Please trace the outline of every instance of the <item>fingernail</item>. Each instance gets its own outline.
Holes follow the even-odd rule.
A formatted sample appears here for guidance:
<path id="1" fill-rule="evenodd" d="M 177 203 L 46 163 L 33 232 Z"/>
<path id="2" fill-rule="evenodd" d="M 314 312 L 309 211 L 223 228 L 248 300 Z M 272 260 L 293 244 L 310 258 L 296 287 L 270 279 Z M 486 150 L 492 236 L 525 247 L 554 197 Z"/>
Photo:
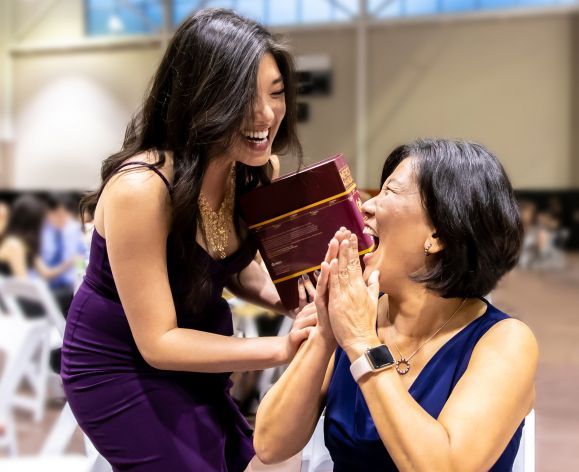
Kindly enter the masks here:
<path id="1" fill-rule="evenodd" d="M 309 279 L 308 275 L 306 274 L 302 274 L 301 277 L 304 282 L 308 281 Z"/>
<path id="2" fill-rule="evenodd" d="M 315 271 L 315 275 L 318 276 L 319 276 L 321 272 L 319 269 Z"/>

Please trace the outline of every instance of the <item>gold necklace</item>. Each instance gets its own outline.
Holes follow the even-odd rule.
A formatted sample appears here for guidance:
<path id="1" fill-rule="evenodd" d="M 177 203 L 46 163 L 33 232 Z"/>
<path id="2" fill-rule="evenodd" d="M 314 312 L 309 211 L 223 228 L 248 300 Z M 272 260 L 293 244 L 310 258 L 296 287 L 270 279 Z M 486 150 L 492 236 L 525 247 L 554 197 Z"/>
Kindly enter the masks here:
<path id="1" fill-rule="evenodd" d="M 460 310 L 463 306 L 467 298 L 463 298 L 460 304 L 456 310 L 452 314 L 446 322 L 441 326 L 425 341 L 407 358 L 404 357 L 395 341 L 392 340 L 395 347 L 400 357 L 400 360 L 395 360 L 395 368 L 397 372 L 401 375 L 406 375 L 409 371 L 411 366 L 410 361 L 424 346 L 427 343 L 447 325 Z M 393 323 L 390 319 L 390 314 L 388 311 L 388 320 L 393 327 Z"/>
<path id="2" fill-rule="evenodd" d="M 233 164 L 228 179 L 226 193 L 220 207 L 216 210 L 212 209 L 207 199 L 203 193 L 200 193 L 198 201 L 201 220 L 201 225 L 203 234 L 209 254 L 219 259 L 223 259 L 227 257 L 226 251 L 229 244 L 229 230 L 233 217 L 235 194 L 235 164 Z"/>

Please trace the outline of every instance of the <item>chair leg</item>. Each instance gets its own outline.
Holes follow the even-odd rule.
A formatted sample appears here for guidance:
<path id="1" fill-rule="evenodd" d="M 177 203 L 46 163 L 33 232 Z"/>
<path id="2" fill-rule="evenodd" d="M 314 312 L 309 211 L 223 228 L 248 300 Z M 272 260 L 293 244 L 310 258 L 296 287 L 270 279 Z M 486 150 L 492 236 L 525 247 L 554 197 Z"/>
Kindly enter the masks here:
<path id="1" fill-rule="evenodd" d="M 42 448 L 40 455 L 58 455 L 63 454 L 73 435 L 77 427 L 77 423 L 68 403 L 66 403 L 63 408 L 58 418 Z"/>
<path id="2" fill-rule="evenodd" d="M 0 449 L 5 449 L 8 451 L 8 455 L 13 457 L 18 455 L 18 450 L 16 433 L 15 424 L 11 413 L 6 414 L 8 415 L 2 417 L 2 425 L 3 431 L 0 431 Z"/>
<path id="3" fill-rule="evenodd" d="M 40 353 L 38 361 L 38 371 L 35 388 L 36 400 L 36 405 L 34 419 L 36 422 L 40 422 L 44 417 L 46 403 L 48 384 L 49 352 L 49 338 L 48 331 L 43 338 L 40 347 Z"/>

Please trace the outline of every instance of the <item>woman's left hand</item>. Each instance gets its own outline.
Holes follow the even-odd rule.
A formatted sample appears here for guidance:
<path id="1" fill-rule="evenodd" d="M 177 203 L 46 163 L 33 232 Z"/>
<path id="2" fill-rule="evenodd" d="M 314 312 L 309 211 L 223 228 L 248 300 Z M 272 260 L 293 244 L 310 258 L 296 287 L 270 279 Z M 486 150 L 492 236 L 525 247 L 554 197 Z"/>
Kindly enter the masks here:
<path id="1" fill-rule="evenodd" d="M 329 268 L 329 299 L 328 306 L 331 326 L 337 341 L 350 357 L 358 357 L 365 349 L 379 344 L 376 330 L 376 326 L 379 292 L 379 272 L 375 271 L 369 276 L 368 285 L 364 281 L 358 253 L 358 244 L 356 235 L 347 231 L 345 238 L 340 244 L 337 258 L 332 259 Z"/>

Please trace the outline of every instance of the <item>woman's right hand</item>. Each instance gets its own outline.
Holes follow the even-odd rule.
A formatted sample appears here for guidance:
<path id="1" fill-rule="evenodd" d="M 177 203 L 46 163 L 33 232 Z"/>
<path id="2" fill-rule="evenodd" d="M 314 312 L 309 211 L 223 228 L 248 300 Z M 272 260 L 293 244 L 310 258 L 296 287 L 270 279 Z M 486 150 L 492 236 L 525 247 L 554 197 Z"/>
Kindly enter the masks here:
<path id="1" fill-rule="evenodd" d="M 346 235 L 342 230 L 346 228 L 340 228 L 329 243 L 327 252 L 324 260 L 321 265 L 321 269 L 317 281 L 315 299 L 315 304 L 318 318 L 317 329 L 322 337 L 333 346 L 338 346 L 330 324 L 328 308 L 328 297 L 329 293 L 328 289 L 329 283 L 329 262 L 338 255 L 339 245 Z"/>

